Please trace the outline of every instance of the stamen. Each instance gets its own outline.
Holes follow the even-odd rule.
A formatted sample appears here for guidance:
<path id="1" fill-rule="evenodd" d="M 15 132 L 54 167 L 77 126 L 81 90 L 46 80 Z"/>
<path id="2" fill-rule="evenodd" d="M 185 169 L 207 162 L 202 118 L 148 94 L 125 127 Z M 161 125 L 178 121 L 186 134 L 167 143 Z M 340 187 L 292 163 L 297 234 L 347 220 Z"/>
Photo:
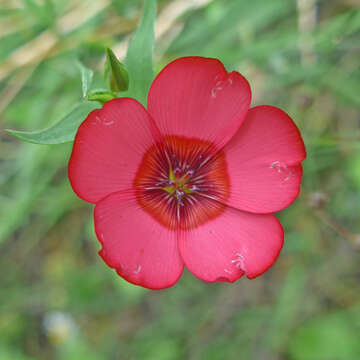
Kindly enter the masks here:
<path id="1" fill-rule="evenodd" d="M 205 192 L 209 190 L 206 188 L 197 188 L 196 191 L 201 192 Z"/>
<path id="2" fill-rule="evenodd" d="M 176 197 L 178 201 L 178 202 L 181 206 L 185 206 L 184 205 L 182 201 L 182 197 L 186 194 L 182 191 L 177 189 L 176 192 Z"/>
<path id="3" fill-rule="evenodd" d="M 172 157 L 174 162 L 174 166 L 175 168 L 179 167 L 179 162 L 175 154 L 173 154 Z"/>
<path id="4" fill-rule="evenodd" d="M 155 186 L 163 185 L 164 184 L 169 184 L 170 185 L 171 180 L 167 179 L 165 179 L 155 184 Z"/>

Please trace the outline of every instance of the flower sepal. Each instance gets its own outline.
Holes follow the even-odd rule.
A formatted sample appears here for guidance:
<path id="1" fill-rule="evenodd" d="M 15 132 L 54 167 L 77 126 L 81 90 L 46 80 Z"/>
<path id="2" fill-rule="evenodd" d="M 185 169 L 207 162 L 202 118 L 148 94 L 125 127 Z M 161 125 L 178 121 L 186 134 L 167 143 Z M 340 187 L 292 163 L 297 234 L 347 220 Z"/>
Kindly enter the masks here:
<path id="1" fill-rule="evenodd" d="M 103 104 L 106 102 L 118 97 L 118 96 L 116 93 L 106 89 L 96 89 L 89 91 L 89 92 L 87 96 L 87 100 L 91 101 L 95 101 L 99 102 Z"/>

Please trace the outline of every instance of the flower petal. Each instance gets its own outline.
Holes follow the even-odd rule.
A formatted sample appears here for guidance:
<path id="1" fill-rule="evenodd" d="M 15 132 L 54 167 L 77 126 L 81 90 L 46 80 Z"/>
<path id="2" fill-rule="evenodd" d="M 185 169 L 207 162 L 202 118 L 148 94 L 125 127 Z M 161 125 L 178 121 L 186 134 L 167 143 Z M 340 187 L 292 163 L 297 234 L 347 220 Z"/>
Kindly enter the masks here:
<path id="1" fill-rule="evenodd" d="M 148 99 L 148 110 L 154 119 L 162 134 L 182 136 L 210 141 L 218 147 L 222 147 L 234 134 L 241 124 L 250 105 L 251 97 L 250 87 L 246 79 L 236 72 L 227 73 L 222 63 L 215 59 L 196 57 L 186 57 L 175 60 L 165 67 L 155 79 L 150 89 Z"/>
<path id="2" fill-rule="evenodd" d="M 223 150 L 226 157 L 230 182 L 230 196 L 225 203 L 239 209 L 257 213 L 268 213 L 278 211 L 291 204 L 299 194 L 302 174 L 301 161 L 305 159 L 306 155 L 304 144 L 299 131 L 292 119 L 284 112 L 276 107 L 268 106 L 259 106 L 249 110 L 245 120 L 240 129 Z"/>
<path id="3" fill-rule="evenodd" d="M 103 247 L 99 253 L 103 259 L 110 267 L 115 268 L 120 276 L 132 283 L 151 289 L 160 289 L 172 286 L 177 282 L 183 272 L 183 263 L 179 255 L 175 231 L 170 230 L 163 226 L 155 220 L 139 206 L 132 191 L 112 194 L 99 202 L 96 206 L 94 211 L 95 229 L 97 236 Z"/>
<path id="4" fill-rule="evenodd" d="M 145 150 L 155 142 L 151 130 L 154 125 L 143 106 L 135 100 L 129 98 L 113 99 L 106 103 L 102 109 L 91 112 L 79 128 L 74 141 L 73 149 L 69 164 L 68 172 L 71 185 L 78 196 L 86 201 L 95 203 L 111 193 L 125 189 L 130 188 Z"/>
<path id="5" fill-rule="evenodd" d="M 259 276 L 272 266 L 282 249 L 284 233 L 281 224 L 273 214 L 252 214 L 228 207 L 219 217 L 188 232 L 181 232 L 179 236 L 179 248 L 186 267 L 197 277 L 207 282 L 222 281 L 232 282 L 238 279 L 245 273 L 248 278 L 253 278 Z"/>

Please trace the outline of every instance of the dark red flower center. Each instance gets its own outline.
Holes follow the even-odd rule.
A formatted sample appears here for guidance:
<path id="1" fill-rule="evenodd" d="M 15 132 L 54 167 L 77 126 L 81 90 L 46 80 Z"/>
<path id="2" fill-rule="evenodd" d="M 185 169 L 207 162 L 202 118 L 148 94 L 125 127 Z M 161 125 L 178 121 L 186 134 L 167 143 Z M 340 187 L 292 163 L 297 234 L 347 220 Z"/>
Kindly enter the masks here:
<path id="1" fill-rule="evenodd" d="M 142 207 L 146 211 L 158 221 L 168 228 L 185 230 L 194 228 L 216 217 L 223 212 L 225 207 L 223 203 L 229 195 L 229 181 L 224 153 L 215 151 L 214 146 L 209 142 L 193 138 L 186 138 L 175 136 L 168 136 L 163 138 L 161 142 L 150 147 L 145 154 L 137 172 L 134 182 L 138 202 Z"/>

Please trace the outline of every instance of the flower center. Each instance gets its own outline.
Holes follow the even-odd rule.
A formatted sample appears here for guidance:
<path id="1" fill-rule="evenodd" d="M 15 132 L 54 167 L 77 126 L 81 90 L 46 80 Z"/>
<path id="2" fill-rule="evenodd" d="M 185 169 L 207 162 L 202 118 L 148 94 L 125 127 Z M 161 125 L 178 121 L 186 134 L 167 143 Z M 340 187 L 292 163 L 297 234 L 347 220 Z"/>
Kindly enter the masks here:
<path id="1" fill-rule="evenodd" d="M 166 136 L 161 143 L 153 146 L 146 152 L 140 165 L 134 181 L 138 203 L 152 216 L 163 225 L 172 229 L 180 229 L 184 230 L 194 228 L 219 215 L 224 209 L 223 201 L 228 197 L 229 182 L 224 154 L 216 151 L 211 143 L 201 140 L 170 136 Z"/>
<path id="2" fill-rule="evenodd" d="M 203 187 L 203 176 L 198 175 L 197 172 L 206 161 L 204 161 L 202 155 L 199 155 L 199 158 L 195 166 L 193 167 L 189 164 L 182 164 L 173 154 L 172 158 L 176 168 L 173 168 L 172 162 L 169 162 L 169 173 L 167 177 L 156 184 L 154 188 L 147 188 L 148 190 L 161 189 L 165 191 L 172 196 L 177 202 L 179 206 L 184 206 L 183 199 L 191 199 L 191 194 L 198 194 L 202 192 L 204 193 L 207 191 Z"/>

